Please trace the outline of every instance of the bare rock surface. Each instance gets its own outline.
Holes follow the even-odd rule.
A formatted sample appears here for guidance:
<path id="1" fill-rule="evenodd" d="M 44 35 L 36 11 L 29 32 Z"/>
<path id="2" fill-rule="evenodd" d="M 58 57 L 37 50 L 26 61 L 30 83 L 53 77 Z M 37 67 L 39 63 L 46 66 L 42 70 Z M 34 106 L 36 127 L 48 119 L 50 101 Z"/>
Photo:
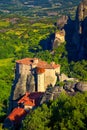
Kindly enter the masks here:
<path id="1" fill-rule="evenodd" d="M 81 92 L 83 92 L 87 91 L 87 82 L 78 82 L 76 85 L 76 89 Z"/>

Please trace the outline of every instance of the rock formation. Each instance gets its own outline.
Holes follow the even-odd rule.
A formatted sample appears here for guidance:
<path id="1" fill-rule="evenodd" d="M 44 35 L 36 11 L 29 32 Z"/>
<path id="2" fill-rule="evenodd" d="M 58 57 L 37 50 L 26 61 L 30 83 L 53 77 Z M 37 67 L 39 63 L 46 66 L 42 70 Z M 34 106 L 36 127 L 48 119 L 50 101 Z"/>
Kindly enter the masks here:
<path id="1" fill-rule="evenodd" d="M 84 93 L 83 92 L 87 91 L 87 82 L 70 82 L 66 81 L 65 83 L 64 81 L 64 85 L 60 87 L 61 86 L 56 86 L 52 88 L 53 87 L 49 87 L 46 91 L 42 97 L 41 102 L 40 100 L 40 104 L 46 103 L 50 101 L 50 100 L 54 100 L 58 98 L 59 97 L 61 93 L 65 93 L 71 96 L 73 96 L 77 93 L 80 92 Z"/>
<path id="2" fill-rule="evenodd" d="M 10 97 L 10 109 L 9 111 L 11 111 L 11 109 L 12 109 L 17 106 L 17 101 L 27 92 L 31 93 L 32 92 L 45 92 L 46 88 L 51 85 L 52 86 L 54 86 L 56 84 L 57 78 L 57 74 L 60 74 L 60 66 L 59 64 L 55 64 L 55 62 L 51 62 L 49 65 L 48 63 L 37 58 L 23 58 L 25 59 L 18 60 L 16 61 L 16 65 L 15 78 L 12 88 L 11 94 Z"/>
<path id="3" fill-rule="evenodd" d="M 77 48 L 78 55 L 78 59 L 86 58 L 87 60 L 86 56 L 87 58 L 87 0 L 82 0 L 82 1 L 77 8 L 76 14 L 75 25 L 75 32 L 73 37 L 73 41 L 75 44 Z"/>
<path id="4" fill-rule="evenodd" d="M 69 19 L 69 17 L 65 15 L 64 15 L 62 16 L 58 19 L 56 24 L 59 30 L 61 30 L 65 25 L 65 23 L 66 25 Z"/>
<path id="5" fill-rule="evenodd" d="M 87 82 L 78 82 L 76 85 L 76 89 L 81 92 L 83 92 L 87 91 Z"/>
<path id="6" fill-rule="evenodd" d="M 65 89 L 64 91 L 63 87 L 55 86 L 56 87 L 51 88 L 53 87 L 49 87 L 44 94 L 40 102 L 40 104 L 42 104 L 47 102 L 51 100 L 55 100 L 55 99 L 59 97 L 57 96 L 59 96 L 61 92 L 65 92 Z"/>
<path id="7" fill-rule="evenodd" d="M 55 25 L 57 26 L 58 31 L 55 32 L 55 34 L 52 44 L 52 49 L 54 49 L 61 45 L 64 41 L 65 43 L 66 37 L 66 30 L 64 28 L 66 24 L 67 26 L 69 19 L 69 17 L 64 15 L 58 19 Z"/>
<path id="8" fill-rule="evenodd" d="M 59 75 L 58 74 L 58 78 L 60 82 L 67 81 L 76 81 L 78 79 L 73 78 L 69 78 L 68 76 L 63 73 Z"/>
<path id="9" fill-rule="evenodd" d="M 53 44 L 53 49 L 59 46 L 62 42 L 66 41 L 66 48 L 68 52 L 68 57 L 69 61 L 73 60 L 75 61 L 83 59 L 87 59 L 87 0 L 82 0 L 82 1 L 77 8 L 76 13 L 76 15 L 75 20 L 71 20 L 70 17 L 66 16 L 63 16 L 57 20 L 56 25 L 59 31 L 58 33 L 55 33 L 55 36 Z M 61 31 L 63 35 L 61 37 Z"/>
<path id="10" fill-rule="evenodd" d="M 65 40 L 65 30 L 63 29 L 59 31 L 58 31 L 55 33 L 55 37 L 53 42 L 52 49 L 54 49 L 61 45 L 61 42 L 62 44 Z"/>

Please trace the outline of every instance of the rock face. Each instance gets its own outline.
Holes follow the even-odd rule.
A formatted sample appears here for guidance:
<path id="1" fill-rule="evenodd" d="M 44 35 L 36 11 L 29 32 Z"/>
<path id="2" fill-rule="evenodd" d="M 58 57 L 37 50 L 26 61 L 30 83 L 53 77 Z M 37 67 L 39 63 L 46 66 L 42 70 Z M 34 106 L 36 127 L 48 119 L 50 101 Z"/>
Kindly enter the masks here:
<path id="1" fill-rule="evenodd" d="M 57 99 L 60 95 L 61 93 L 65 93 L 70 95 L 71 96 L 75 95 L 76 94 L 75 87 L 76 83 L 72 82 L 65 82 L 65 84 L 64 85 L 60 87 L 60 86 L 51 87 L 47 88 L 47 89 L 43 96 L 42 97 L 41 102 L 40 100 L 40 104 L 42 104 L 48 102 L 48 101 Z M 77 91 L 78 93 L 78 90 Z"/>
<path id="2" fill-rule="evenodd" d="M 40 104 L 46 103 L 47 102 L 51 100 L 56 100 L 54 99 L 58 98 L 58 96 L 59 96 L 61 92 L 65 92 L 65 89 L 64 91 L 63 87 L 56 86 L 54 87 L 48 88 L 44 94 L 40 102 Z"/>
<path id="3" fill-rule="evenodd" d="M 46 103 L 47 102 L 51 100 L 54 100 L 58 98 L 62 92 L 67 94 L 71 96 L 73 96 L 77 93 L 79 92 L 83 92 L 87 91 L 87 82 L 70 82 L 66 81 L 63 86 L 59 87 L 61 86 L 57 86 L 48 88 L 42 97 L 41 102 L 40 100 L 40 104 Z"/>
<path id="4" fill-rule="evenodd" d="M 55 37 L 53 42 L 52 49 L 54 49 L 61 45 L 61 42 L 62 44 L 65 40 L 65 33 L 64 29 L 61 30 L 55 33 Z"/>
<path id="5" fill-rule="evenodd" d="M 78 82 L 76 85 L 76 89 L 81 92 L 83 92 L 87 91 L 87 82 Z"/>
<path id="6" fill-rule="evenodd" d="M 79 59 L 86 58 L 87 56 L 87 0 L 82 0 L 82 1 L 79 5 L 76 12 L 75 27 L 75 33 L 74 34 L 73 41 L 75 44 L 77 48 L 78 56 Z"/>
<path id="7" fill-rule="evenodd" d="M 64 28 L 66 24 L 67 26 L 68 20 L 69 22 L 69 17 L 64 15 L 58 19 L 56 23 L 56 25 L 58 29 L 57 33 L 56 31 L 55 34 L 52 44 L 52 49 L 54 49 L 61 45 L 64 41 L 65 43 L 66 34 L 66 30 Z"/>
<path id="8" fill-rule="evenodd" d="M 87 0 L 82 0 L 82 1 L 79 5 L 77 9 L 77 15 L 76 13 L 77 18 L 79 21 L 79 22 L 84 20 L 87 16 Z"/>
<path id="9" fill-rule="evenodd" d="M 15 78 L 12 88 L 10 98 L 10 107 L 9 105 L 10 110 L 9 111 L 11 111 L 11 109 L 12 109 L 17 106 L 17 101 L 27 92 L 31 93 L 32 92 L 45 92 L 46 88 L 51 85 L 52 86 L 54 86 L 57 80 L 57 74 L 60 74 L 60 66 L 59 64 L 55 64 L 55 62 L 51 62 L 49 65 L 47 62 L 40 60 L 42 59 L 34 58 L 23 58 L 25 59 L 18 60 L 16 61 L 16 65 Z"/>
<path id="10" fill-rule="evenodd" d="M 60 82 L 67 81 L 75 81 L 77 79 L 73 78 L 70 78 L 66 75 L 63 73 L 58 76 Z"/>
<path id="11" fill-rule="evenodd" d="M 22 75 L 24 74 L 20 75 L 19 76 L 18 78 L 17 76 L 12 87 L 10 98 L 9 111 L 9 112 L 14 108 L 17 106 L 17 102 L 24 94 L 25 96 L 26 91 L 29 92 L 35 92 L 35 83 L 34 76 L 32 73 L 29 75 Z"/>
<path id="12" fill-rule="evenodd" d="M 58 19 L 56 24 L 59 30 L 60 29 L 61 30 L 65 25 L 66 24 L 67 24 L 69 17 L 65 15 L 64 15 Z"/>
<path id="13" fill-rule="evenodd" d="M 58 30 L 60 30 L 59 32 L 55 34 L 55 38 L 53 44 L 53 49 L 54 49 L 60 45 L 61 45 L 62 42 L 66 41 L 66 48 L 68 53 L 68 57 L 69 61 L 73 60 L 75 61 L 83 59 L 87 59 L 87 0 L 82 0 L 82 1 L 77 8 L 75 20 L 71 20 L 70 17 L 66 16 L 63 16 L 57 20 L 56 27 L 57 25 Z M 62 29 L 64 33 L 62 33 L 63 34 L 61 38 L 60 32 L 61 33 L 61 31 Z"/>

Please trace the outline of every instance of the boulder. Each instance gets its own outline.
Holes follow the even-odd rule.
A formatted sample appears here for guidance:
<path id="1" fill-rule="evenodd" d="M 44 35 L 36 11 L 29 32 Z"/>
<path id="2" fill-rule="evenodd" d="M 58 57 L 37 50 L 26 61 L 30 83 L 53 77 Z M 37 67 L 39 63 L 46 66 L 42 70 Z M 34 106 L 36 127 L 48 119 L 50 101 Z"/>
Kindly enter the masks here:
<path id="1" fill-rule="evenodd" d="M 75 81 L 77 79 L 73 78 L 70 78 L 66 75 L 63 73 L 60 75 L 59 76 L 59 80 L 60 82 L 65 81 Z"/>
<path id="2" fill-rule="evenodd" d="M 40 102 L 40 104 L 42 104 L 48 102 L 48 101 L 57 99 L 61 93 L 61 92 L 65 92 L 65 89 L 64 91 L 63 87 L 56 86 L 54 87 L 48 88 L 44 94 Z"/>
<path id="3" fill-rule="evenodd" d="M 78 82 L 76 85 L 76 89 L 81 92 L 83 92 L 87 91 L 87 82 Z"/>
<path id="4" fill-rule="evenodd" d="M 62 87 L 66 90 L 65 91 L 69 92 L 67 91 L 71 92 L 74 92 L 75 86 L 75 82 L 66 82 L 64 86 Z"/>

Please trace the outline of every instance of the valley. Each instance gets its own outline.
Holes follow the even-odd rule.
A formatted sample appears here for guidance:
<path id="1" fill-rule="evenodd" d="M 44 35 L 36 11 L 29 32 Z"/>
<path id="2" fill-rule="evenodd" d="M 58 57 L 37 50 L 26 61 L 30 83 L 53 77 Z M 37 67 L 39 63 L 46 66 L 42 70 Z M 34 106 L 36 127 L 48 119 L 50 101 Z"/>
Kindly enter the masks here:
<path id="1" fill-rule="evenodd" d="M 63 129 L 68 130 L 70 129 L 75 130 L 79 129 L 86 130 L 87 126 L 85 122 L 87 118 L 87 92 L 83 91 L 87 89 L 87 26 L 86 28 L 87 22 L 86 18 L 87 16 L 86 8 L 87 6 L 86 0 L 83 0 L 83 3 L 79 4 L 81 2 L 78 0 L 74 1 L 65 0 L 67 1 L 61 0 L 43 0 L 45 1 L 39 0 L 27 0 L 29 1 L 23 0 L 1 0 L 0 3 L 0 96 L 0 129 L 3 130 L 3 123 L 6 117 L 7 117 L 11 92 L 12 87 L 15 79 L 16 66 L 15 62 L 24 58 L 37 58 L 43 61 L 47 62 L 47 64 L 51 64 L 51 62 L 55 62 L 55 64 L 60 64 L 61 68 L 59 78 L 57 78 L 57 82 L 55 83 L 55 87 L 51 88 L 51 86 L 49 86 L 46 94 L 43 98 L 42 102 L 47 101 L 48 96 L 52 96 L 55 100 L 51 100 L 49 99 L 48 103 L 44 104 L 42 103 L 40 107 L 38 107 L 35 111 L 31 111 L 30 116 L 27 116 L 23 123 L 23 130 L 26 130 L 27 128 L 37 130 L 42 130 L 44 129 L 49 130 L 53 129 L 54 130 L 58 129 L 61 130 Z M 74 83 L 70 80 L 70 81 L 66 82 L 66 79 L 75 79 Z M 58 91 L 57 95 L 53 94 Z M 63 89 L 63 93 L 59 92 Z M 37 122 L 40 121 L 41 125 Z M 84 6 L 84 9 L 80 8 Z M 64 79 L 62 81 L 62 75 Z M 68 90 L 68 96 L 66 93 Z M 22 82 L 20 79 L 20 83 Z M 33 123 L 34 120 L 34 125 Z"/>
<path id="2" fill-rule="evenodd" d="M 67 1 L 61 0 L 53 0 L 55 1 L 50 0 L 46 0 L 42 1 L 43 0 L 39 0 L 35 1 L 37 0 L 30 1 L 32 0 L 25 1 L 27 0 L 6 0 L 8 1 L 1 0 L 0 3 L 0 13 L 4 15 L 8 15 L 12 14 L 10 15 L 14 14 L 17 15 L 26 16 L 30 18 L 42 18 L 46 17 L 45 18 L 49 17 L 53 18 L 51 17 L 57 18 L 63 15 L 70 15 L 73 19 L 75 15 L 76 8 L 80 1 L 78 0 L 77 1 L 73 0 L 75 1 L 71 0 L 72 1 L 66 0 Z"/>

